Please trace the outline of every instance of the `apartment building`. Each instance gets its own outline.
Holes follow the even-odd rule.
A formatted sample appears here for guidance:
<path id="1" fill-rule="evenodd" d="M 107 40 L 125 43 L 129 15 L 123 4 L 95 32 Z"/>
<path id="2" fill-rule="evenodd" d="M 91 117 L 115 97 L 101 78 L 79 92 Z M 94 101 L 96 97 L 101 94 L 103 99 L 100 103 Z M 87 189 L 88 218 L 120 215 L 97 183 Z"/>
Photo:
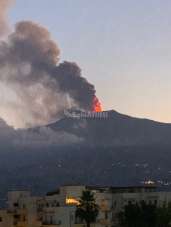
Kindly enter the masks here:
<path id="1" fill-rule="evenodd" d="M 127 203 L 132 202 L 132 203 L 136 202 L 145 201 L 151 203 L 157 204 L 159 206 L 165 203 L 171 202 L 171 192 L 160 192 L 156 191 L 156 187 L 152 185 L 148 186 L 134 187 L 96 187 L 84 186 L 71 185 L 67 186 L 63 186 L 52 192 L 47 193 L 45 196 L 38 197 L 32 196 L 30 192 L 24 191 L 14 191 L 8 192 L 7 206 L 6 209 L 0 210 L 0 227 L 84 227 L 86 223 L 80 223 L 80 220 L 77 220 L 75 216 L 76 207 L 78 204 L 83 191 L 87 189 L 92 191 L 94 194 L 95 200 L 99 207 L 99 214 L 97 218 L 96 223 L 92 224 L 92 227 L 112 227 L 117 225 L 117 214 Z"/>

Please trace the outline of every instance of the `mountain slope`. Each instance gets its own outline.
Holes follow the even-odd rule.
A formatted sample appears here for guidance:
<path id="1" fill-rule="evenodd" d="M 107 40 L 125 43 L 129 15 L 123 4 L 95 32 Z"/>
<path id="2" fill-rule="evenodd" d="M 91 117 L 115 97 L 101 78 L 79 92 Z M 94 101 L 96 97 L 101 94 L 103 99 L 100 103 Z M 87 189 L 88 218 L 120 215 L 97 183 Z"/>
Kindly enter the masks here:
<path id="1" fill-rule="evenodd" d="M 171 124 L 160 123 L 149 120 L 135 118 L 120 114 L 114 111 L 109 111 L 107 119 L 92 118 L 86 119 L 76 119 L 65 117 L 59 121 L 44 127 L 39 127 L 32 129 L 17 131 L 7 126 L 4 122 L 0 122 L 0 180 L 1 184 L 0 199 L 4 197 L 7 191 L 13 189 L 28 189 L 37 194 L 52 190 L 59 185 L 72 183 L 98 185 L 113 185 L 117 186 L 132 185 L 136 185 L 146 180 L 151 179 L 157 181 L 159 185 L 171 187 Z"/>
<path id="2" fill-rule="evenodd" d="M 171 144 L 171 124 L 160 123 L 151 120 L 134 118 L 119 113 L 115 111 L 107 111 L 108 118 L 90 118 L 84 119 L 66 118 L 66 117 L 59 121 L 55 123 L 47 126 L 56 131 L 65 131 L 76 135 L 84 138 L 87 144 L 91 145 L 100 146 L 104 146 L 113 145 L 117 146 L 128 145 L 141 145 L 164 144 Z"/>

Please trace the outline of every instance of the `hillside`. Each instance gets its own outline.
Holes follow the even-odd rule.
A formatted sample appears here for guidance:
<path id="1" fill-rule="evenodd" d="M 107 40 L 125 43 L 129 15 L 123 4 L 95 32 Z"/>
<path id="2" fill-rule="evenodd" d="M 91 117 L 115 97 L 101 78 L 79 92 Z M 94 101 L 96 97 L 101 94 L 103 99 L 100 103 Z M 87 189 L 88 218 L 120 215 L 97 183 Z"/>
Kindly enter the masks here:
<path id="1" fill-rule="evenodd" d="M 31 190 L 35 193 L 44 193 L 49 190 L 53 190 L 57 185 L 74 183 L 96 185 L 136 185 L 150 179 L 156 181 L 161 186 L 166 188 L 171 187 L 171 124 L 160 123 L 149 120 L 135 118 L 120 114 L 114 111 L 110 111 L 108 119 L 83 119 L 63 118 L 59 121 L 47 126 L 24 130 L 15 130 L 7 125 L 2 121 L 0 124 L 0 178 L 1 186 L 0 197 L 3 198 L 7 191 L 13 189 L 27 189 Z"/>

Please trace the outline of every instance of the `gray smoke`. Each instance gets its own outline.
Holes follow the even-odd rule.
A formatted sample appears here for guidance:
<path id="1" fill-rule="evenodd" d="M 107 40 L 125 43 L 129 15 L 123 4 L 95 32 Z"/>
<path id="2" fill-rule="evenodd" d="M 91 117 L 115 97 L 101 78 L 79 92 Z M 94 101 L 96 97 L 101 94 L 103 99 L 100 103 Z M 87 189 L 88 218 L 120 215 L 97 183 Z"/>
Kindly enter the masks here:
<path id="1" fill-rule="evenodd" d="M 60 146 L 64 146 L 74 144 L 79 144 L 83 142 L 83 138 L 77 136 L 73 134 L 63 131 L 56 131 L 52 129 L 49 127 L 42 127 L 35 129 L 37 130 L 31 129 L 24 129 L 16 130 L 13 128 L 9 126 L 2 120 L 0 120 L 0 140 L 1 148 L 7 149 L 12 147 L 17 150 L 19 149 L 20 150 L 26 148 L 45 147 L 56 146 L 54 147 Z"/>
<path id="2" fill-rule="evenodd" d="M 9 8 L 13 2 L 13 0 L 0 0 L 0 36 L 1 38 L 9 32 L 9 27 L 7 15 Z"/>
<path id="3" fill-rule="evenodd" d="M 13 146 L 14 144 L 17 148 L 26 147 L 24 148 L 31 147 L 42 147 L 59 146 L 64 146 L 74 144 L 81 144 L 84 140 L 84 139 L 73 134 L 63 131 L 55 131 L 49 127 L 42 126 L 44 127 L 40 127 L 37 131 L 27 130 L 29 129 L 23 130 L 15 130 L 18 134 L 13 141 Z"/>
<path id="4" fill-rule="evenodd" d="M 24 128 L 40 125 L 44 125 L 57 119 L 60 117 L 60 113 L 69 108 L 75 107 L 86 110 L 91 110 L 95 94 L 95 88 L 86 79 L 82 77 L 80 68 L 74 63 L 67 62 L 59 63 L 60 51 L 56 43 L 52 40 L 49 32 L 44 28 L 39 25 L 32 22 L 25 21 L 17 24 L 14 32 L 9 36 L 8 40 L 0 42 L 0 97 L 1 101 L 0 110 L 0 117 L 8 123 L 16 128 Z"/>

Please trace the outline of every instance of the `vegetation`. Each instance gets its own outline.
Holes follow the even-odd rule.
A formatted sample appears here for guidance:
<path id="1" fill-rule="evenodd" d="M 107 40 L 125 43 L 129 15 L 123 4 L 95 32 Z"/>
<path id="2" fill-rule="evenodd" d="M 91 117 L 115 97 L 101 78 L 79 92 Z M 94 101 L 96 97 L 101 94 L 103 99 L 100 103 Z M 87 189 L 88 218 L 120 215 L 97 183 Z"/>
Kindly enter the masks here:
<path id="1" fill-rule="evenodd" d="M 99 208 L 97 204 L 95 202 L 94 194 L 90 191 L 89 190 L 85 190 L 82 195 L 80 199 L 79 204 L 77 207 L 76 213 L 76 217 L 79 217 L 81 221 L 84 221 L 86 223 L 87 227 L 90 227 L 90 224 L 95 222 L 99 212 Z"/>
<path id="2" fill-rule="evenodd" d="M 157 204 L 147 203 L 143 201 L 142 202 L 134 204 L 132 203 L 128 203 L 124 208 L 118 215 L 119 225 L 121 227 L 171 227 L 171 204 L 167 205 L 165 203 L 162 207 L 158 207 Z"/>

